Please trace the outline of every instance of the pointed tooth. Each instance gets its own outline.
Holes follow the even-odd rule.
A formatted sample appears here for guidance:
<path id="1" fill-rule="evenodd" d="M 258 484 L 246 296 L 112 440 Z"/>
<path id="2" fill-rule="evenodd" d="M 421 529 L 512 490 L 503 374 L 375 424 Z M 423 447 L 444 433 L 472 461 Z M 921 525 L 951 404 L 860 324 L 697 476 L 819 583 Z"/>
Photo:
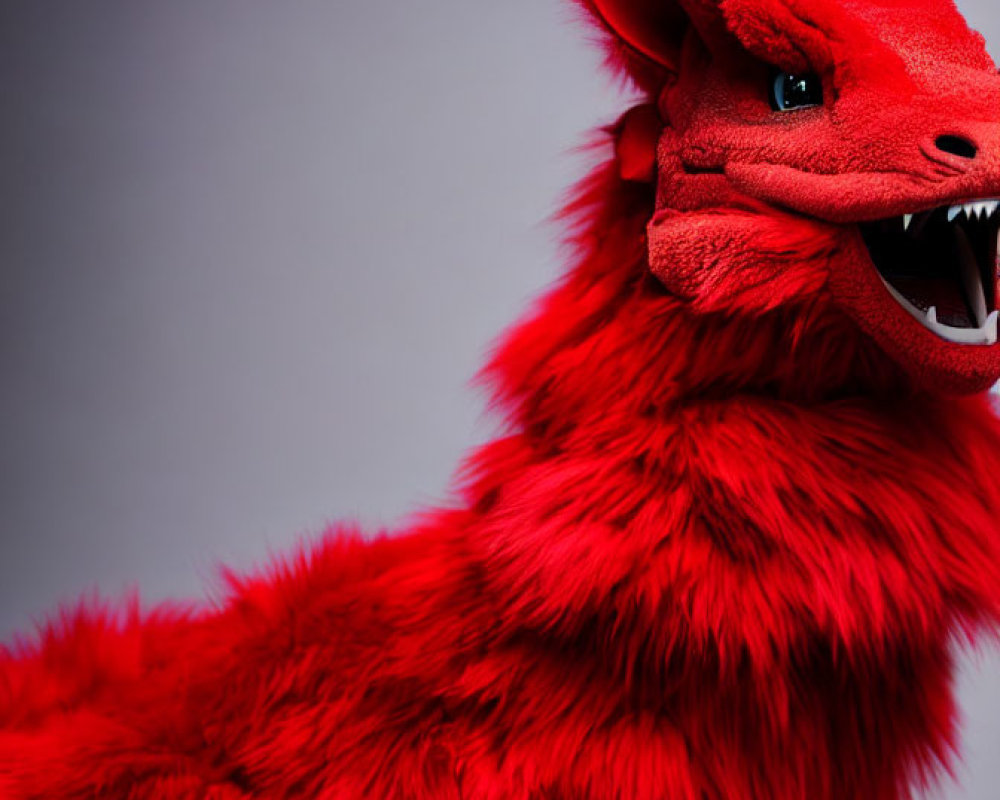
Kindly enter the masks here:
<path id="1" fill-rule="evenodd" d="M 937 324 L 936 306 L 931 306 L 926 315 L 926 319 L 932 326 Z"/>
<path id="2" fill-rule="evenodd" d="M 950 208 L 947 215 L 948 222 L 953 222 L 960 215 L 964 213 L 963 207 L 959 205 L 955 205 Z"/>
<path id="3" fill-rule="evenodd" d="M 997 200 L 991 200 L 986 203 L 989 218 L 995 215 L 1000 204 Z"/>
<path id="4" fill-rule="evenodd" d="M 975 203 L 965 203 L 963 205 L 967 218 L 971 220 L 975 212 Z"/>
<path id="5" fill-rule="evenodd" d="M 996 344 L 998 337 L 998 321 L 1000 321 L 1000 311 L 994 310 L 988 317 L 985 324 L 986 343 L 990 345 Z"/>
<path id="6" fill-rule="evenodd" d="M 903 214 L 903 223 L 904 231 L 909 230 L 911 224 L 914 217 L 914 214 Z"/>

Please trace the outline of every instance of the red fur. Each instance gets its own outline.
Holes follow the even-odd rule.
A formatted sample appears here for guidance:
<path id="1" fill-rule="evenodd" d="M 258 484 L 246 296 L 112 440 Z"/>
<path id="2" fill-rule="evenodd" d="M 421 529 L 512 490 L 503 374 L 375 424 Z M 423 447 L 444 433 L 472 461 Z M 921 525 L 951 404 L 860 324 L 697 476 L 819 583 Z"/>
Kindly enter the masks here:
<path id="1" fill-rule="evenodd" d="M 945 0 L 815 3 L 781 0 L 686 1 L 693 21 L 652 64 L 616 40 L 613 63 L 633 74 L 666 119 L 656 158 L 658 186 L 646 182 L 649 107 L 608 132 L 618 154 L 593 171 L 567 208 L 573 264 L 562 283 L 502 343 L 483 375 L 508 419 L 508 434 L 476 452 L 465 466 L 460 504 L 393 538 L 367 542 L 346 529 L 255 578 L 230 577 L 230 598 L 211 614 L 164 609 L 149 616 L 85 608 L 54 623 L 33 643 L 11 647 L 0 661 L 0 798 L 533 798 L 891 800 L 948 765 L 955 735 L 950 644 L 996 626 L 1000 612 L 1000 427 L 985 395 L 948 393 L 980 388 L 998 377 L 996 348 L 961 349 L 899 319 L 862 254 L 853 220 L 894 213 L 915 200 L 936 205 L 972 192 L 1000 194 L 999 128 L 985 107 L 1000 91 L 981 44 Z M 809 62 L 840 93 L 835 118 L 766 119 L 760 96 L 761 58 Z M 945 129 L 973 133 L 987 156 L 963 172 L 936 173 L 918 142 Z M 950 91 L 961 103 L 929 101 Z"/>

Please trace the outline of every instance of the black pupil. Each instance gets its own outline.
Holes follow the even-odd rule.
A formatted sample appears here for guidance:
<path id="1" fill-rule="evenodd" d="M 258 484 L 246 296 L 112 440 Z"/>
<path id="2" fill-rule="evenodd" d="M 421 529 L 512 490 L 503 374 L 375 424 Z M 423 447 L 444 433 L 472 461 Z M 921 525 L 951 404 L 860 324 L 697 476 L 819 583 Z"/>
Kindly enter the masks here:
<path id="1" fill-rule="evenodd" d="M 817 77 L 809 74 L 799 75 L 784 73 L 779 76 L 778 80 L 781 85 L 781 91 L 776 93 L 776 104 L 779 110 L 786 110 L 822 104 L 822 95 L 820 83 Z"/>

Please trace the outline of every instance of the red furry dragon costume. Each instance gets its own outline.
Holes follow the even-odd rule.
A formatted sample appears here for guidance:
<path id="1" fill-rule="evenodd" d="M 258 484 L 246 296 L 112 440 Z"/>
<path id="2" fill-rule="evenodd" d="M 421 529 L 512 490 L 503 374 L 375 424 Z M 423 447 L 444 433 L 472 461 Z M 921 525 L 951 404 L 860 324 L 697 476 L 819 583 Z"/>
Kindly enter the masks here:
<path id="1" fill-rule="evenodd" d="M 579 0 L 606 38 L 610 65 L 630 78 L 647 99 L 608 131 L 614 155 L 585 181 L 566 211 L 576 258 L 564 280 L 501 345 L 485 373 L 508 420 L 507 434 L 473 454 L 463 474 L 461 501 L 398 536 L 370 542 L 345 529 L 262 576 L 233 579 L 230 600 L 212 612 L 115 616 L 84 610 L 0 658 L 0 798 L 392 798 L 400 800 L 892 800 L 947 766 L 956 737 L 950 645 L 990 630 L 1000 619 L 1000 427 L 983 390 L 1000 377 L 996 267 L 1000 185 L 1000 75 L 950 0 Z"/>

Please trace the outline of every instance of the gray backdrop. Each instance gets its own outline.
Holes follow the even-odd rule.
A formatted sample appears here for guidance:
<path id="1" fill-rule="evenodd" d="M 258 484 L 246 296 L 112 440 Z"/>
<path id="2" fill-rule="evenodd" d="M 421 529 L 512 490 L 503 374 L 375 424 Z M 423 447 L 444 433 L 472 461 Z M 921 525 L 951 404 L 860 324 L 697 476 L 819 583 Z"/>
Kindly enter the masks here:
<path id="1" fill-rule="evenodd" d="M 492 430 L 468 382 L 492 340 L 559 271 L 555 228 L 542 224 L 586 162 L 572 151 L 592 126 L 609 121 L 626 101 L 598 72 L 598 58 L 563 0 L 425 0 L 419 4 L 390 0 L 178 0 L 143 4 L 127 0 L 4 0 L 0 13 L 0 639 L 87 590 L 114 596 L 137 584 L 148 602 L 216 591 L 215 563 L 249 569 L 336 519 L 356 518 L 370 529 L 392 525 L 442 496 L 461 453 Z M 965 716 L 963 790 L 948 785 L 939 797 L 994 800 L 1000 792 L 1000 658 L 994 654 L 965 662 L 960 687 Z M 1000 53 L 1000 25 L 987 0 L 959 3 Z"/>

